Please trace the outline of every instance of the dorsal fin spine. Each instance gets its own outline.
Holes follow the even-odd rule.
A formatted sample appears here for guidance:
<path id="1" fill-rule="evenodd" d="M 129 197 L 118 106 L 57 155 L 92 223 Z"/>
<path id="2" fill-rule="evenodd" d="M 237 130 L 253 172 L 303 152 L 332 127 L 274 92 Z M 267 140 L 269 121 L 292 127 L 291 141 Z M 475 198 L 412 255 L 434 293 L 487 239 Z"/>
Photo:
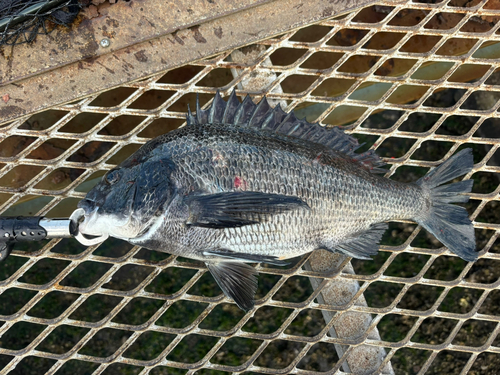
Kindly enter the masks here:
<path id="1" fill-rule="evenodd" d="M 249 126 L 252 127 L 256 127 L 261 128 L 263 119 L 264 119 L 268 112 L 272 111 L 272 109 L 269 104 L 266 97 L 264 97 L 257 105 L 249 121 Z"/>
<path id="2" fill-rule="evenodd" d="M 238 99 L 236 95 L 236 91 L 234 90 L 233 90 L 228 100 L 222 121 L 222 123 L 226 124 L 230 124 L 234 122 L 234 117 L 238 108 L 240 104 Z"/>
<path id="3" fill-rule="evenodd" d="M 313 142 L 344 154 L 371 171 L 378 173 L 387 171 L 379 168 L 385 164 L 372 150 L 359 154 L 354 153 L 361 146 L 355 138 L 346 134 L 338 127 L 328 129 L 317 124 L 310 123 L 305 119 L 297 119 L 293 111 L 288 113 L 282 110 L 279 105 L 272 109 L 265 97 L 256 105 L 248 95 L 244 98 L 243 102 L 239 103 L 234 89 L 226 103 L 222 98 L 218 90 L 210 107 L 205 110 L 201 110 L 198 93 L 196 103 L 196 115 L 193 115 L 188 105 L 187 125 L 221 123 L 231 125 L 261 129 L 265 128 L 276 133 Z"/>
<path id="4" fill-rule="evenodd" d="M 291 135 L 299 128 L 301 124 L 299 123 L 295 123 L 292 125 L 294 125 L 292 129 L 289 133 L 289 135 Z"/>
<path id="5" fill-rule="evenodd" d="M 267 128 L 268 125 L 271 124 L 275 117 L 275 112 L 273 111 L 269 111 L 264 119 L 262 123 L 262 127 L 260 128 L 264 129 Z"/>
<path id="6" fill-rule="evenodd" d="M 199 124 L 203 123 L 204 112 L 200 107 L 199 95 L 197 92 L 196 99 L 196 115 L 197 123 Z"/>
<path id="7" fill-rule="evenodd" d="M 249 117 L 250 112 L 252 112 L 252 114 L 256 106 L 251 99 L 249 95 L 247 95 L 244 99 L 239 108 L 236 112 L 234 124 L 244 126 L 248 125 L 247 124 L 245 120 L 245 117 Z"/>
<path id="8" fill-rule="evenodd" d="M 192 112 L 188 103 L 188 114 L 186 118 L 187 124 L 188 126 L 197 124 L 197 121 Z"/>

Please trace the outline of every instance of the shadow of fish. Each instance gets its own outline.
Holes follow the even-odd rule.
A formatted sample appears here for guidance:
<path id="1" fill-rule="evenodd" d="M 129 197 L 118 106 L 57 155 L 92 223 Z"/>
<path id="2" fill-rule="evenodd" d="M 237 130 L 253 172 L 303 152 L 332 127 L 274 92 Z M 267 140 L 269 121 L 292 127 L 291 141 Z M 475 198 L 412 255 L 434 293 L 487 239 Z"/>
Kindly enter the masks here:
<path id="1" fill-rule="evenodd" d="M 256 105 L 248 96 L 241 104 L 233 92 L 226 103 L 217 93 L 210 108 L 201 111 L 197 102 L 196 114 L 188 113 L 186 126 L 151 140 L 119 166 L 107 173 L 78 205 L 85 210 L 85 217 L 78 230 L 85 235 L 112 236 L 146 248 L 204 261 L 224 293 L 235 301 L 240 308 L 247 310 L 253 307 L 257 283 L 256 270 L 246 263 L 260 262 L 278 265 L 286 264 L 285 259 L 299 256 L 320 248 L 340 252 L 359 259 L 368 259 L 377 252 L 380 239 L 387 228 L 386 220 L 411 219 L 422 225 L 454 253 L 468 261 L 476 260 L 474 229 L 465 209 L 449 203 L 467 201 L 473 182 L 469 180 L 442 185 L 472 170 L 473 164 L 471 149 L 462 150 L 415 183 L 402 183 L 378 176 L 383 163 L 371 150 L 357 155 L 358 142 L 338 128 L 329 129 L 297 119 L 293 113 L 286 113 L 279 107 L 272 109 L 265 98 Z"/>

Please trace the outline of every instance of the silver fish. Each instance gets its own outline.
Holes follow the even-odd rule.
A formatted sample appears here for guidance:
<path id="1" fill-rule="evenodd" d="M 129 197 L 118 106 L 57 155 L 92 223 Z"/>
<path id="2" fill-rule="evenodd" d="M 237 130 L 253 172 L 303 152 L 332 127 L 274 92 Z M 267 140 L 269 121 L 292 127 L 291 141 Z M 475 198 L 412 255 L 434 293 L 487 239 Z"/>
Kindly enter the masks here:
<path id="1" fill-rule="evenodd" d="M 246 263 L 261 262 L 278 265 L 286 264 L 285 260 L 320 249 L 340 252 L 359 259 L 368 259 L 378 251 L 378 244 L 390 220 L 411 219 L 422 225 L 454 253 L 469 262 L 477 259 L 473 226 L 465 209 L 449 203 L 467 201 L 474 181 L 468 180 L 442 185 L 472 170 L 473 164 L 471 149 L 462 150 L 415 183 L 402 183 L 378 176 L 383 163 L 373 152 L 355 153 L 359 143 L 338 128 L 329 129 L 297 119 L 293 113 L 285 113 L 279 106 L 272 109 L 265 98 L 255 105 L 248 95 L 241 104 L 233 92 L 226 103 L 217 93 L 210 108 L 202 111 L 197 103 L 196 114 L 189 111 L 186 126 L 151 140 L 119 166 L 107 173 L 78 205 L 86 212 L 78 230 L 85 235 L 112 236 L 146 248 L 204 261 L 222 290 L 244 310 L 252 309 L 257 285 L 256 271 Z"/>

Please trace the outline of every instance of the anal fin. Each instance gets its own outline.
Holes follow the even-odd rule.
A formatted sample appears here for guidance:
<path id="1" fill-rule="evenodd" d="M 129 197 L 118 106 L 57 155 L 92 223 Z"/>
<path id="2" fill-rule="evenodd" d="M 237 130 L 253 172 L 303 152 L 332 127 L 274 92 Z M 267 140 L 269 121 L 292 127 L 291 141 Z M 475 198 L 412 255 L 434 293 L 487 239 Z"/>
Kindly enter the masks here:
<path id="1" fill-rule="evenodd" d="M 359 259 L 371 259 L 371 256 L 376 255 L 378 251 L 378 245 L 384 233 L 388 228 L 387 223 L 378 223 L 370 226 L 369 230 L 353 235 L 353 238 L 340 245 L 337 249 L 347 255 Z"/>
<path id="2" fill-rule="evenodd" d="M 255 304 L 254 298 L 257 288 L 257 273 L 254 268 L 244 263 L 226 261 L 228 262 L 206 262 L 207 267 L 226 296 L 231 297 L 241 309 L 247 311 L 253 308 Z"/>
<path id="3" fill-rule="evenodd" d="M 242 253 L 236 252 L 229 250 L 222 249 L 218 250 L 208 250 L 203 252 L 203 255 L 214 256 L 225 258 L 230 260 L 246 262 L 265 263 L 280 266 L 285 266 L 289 264 L 289 262 L 281 260 L 274 256 L 270 256 L 253 254 Z"/>

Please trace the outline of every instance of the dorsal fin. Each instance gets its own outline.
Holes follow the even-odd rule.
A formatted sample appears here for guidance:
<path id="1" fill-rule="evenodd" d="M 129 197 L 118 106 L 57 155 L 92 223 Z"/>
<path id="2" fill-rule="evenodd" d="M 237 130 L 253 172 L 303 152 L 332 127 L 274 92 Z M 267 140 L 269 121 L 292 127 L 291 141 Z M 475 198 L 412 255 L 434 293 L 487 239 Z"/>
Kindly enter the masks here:
<path id="1" fill-rule="evenodd" d="M 272 112 L 273 109 L 269 104 L 266 97 L 264 97 L 257 105 L 250 119 L 248 126 L 251 127 L 258 128 L 262 128 L 263 122 L 269 112 Z"/>
<path id="2" fill-rule="evenodd" d="M 222 98 L 219 93 L 218 91 L 214 98 L 212 104 L 208 110 L 208 123 L 222 123 L 222 122 L 226 108 L 226 104 L 227 104 Z"/>
<path id="3" fill-rule="evenodd" d="M 317 143 L 342 153 L 357 161 L 370 171 L 377 173 L 383 173 L 387 171 L 381 168 L 385 164 L 372 150 L 359 154 L 354 153 L 361 146 L 355 138 L 346 134 L 338 127 L 326 128 L 318 124 L 310 123 L 304 119 L 298 119 L 293 112 L 287 113 L 283 111 L 279 105 L 272 109 L 265 97 L 256 105 L 247 94 L 242 103 L 239 103 L 234 90 L 231 94 L 227 103 L 223 100 L 218 90 L 211 105 L 206 110 L 201 110 L 197 97 L 196 114 L 194 116 L 188 107 L 187 124 L 192 125 L 208 123 L 230 124 L 234 125 L 268 130 L 277 133 Z"/>
<path id="4" fill-rule="evenodd" d="M 249 120 L 251 117 L 256 106 L 251 99 L 250 96 L 247 95 L 237 110 L 234 119 L 234 124 L 236 125 L 245 126 L 248 124 Z"/>
<path id="5" fill-rule="evenodd" d="M 236 95 L 235 91 L 234 89 L 230 96 L 227 103 L 222 121 L 222 123 L 228 124 L 230 123 L 234 123 L 235 114 L 238 109 L 240 105 L 240 103 Z"/>

